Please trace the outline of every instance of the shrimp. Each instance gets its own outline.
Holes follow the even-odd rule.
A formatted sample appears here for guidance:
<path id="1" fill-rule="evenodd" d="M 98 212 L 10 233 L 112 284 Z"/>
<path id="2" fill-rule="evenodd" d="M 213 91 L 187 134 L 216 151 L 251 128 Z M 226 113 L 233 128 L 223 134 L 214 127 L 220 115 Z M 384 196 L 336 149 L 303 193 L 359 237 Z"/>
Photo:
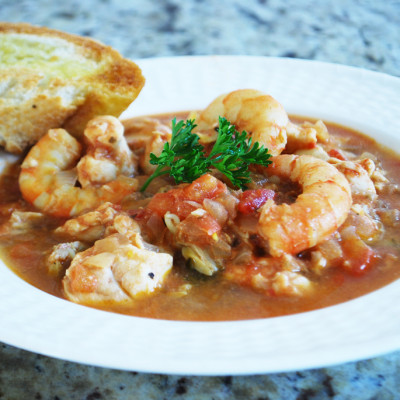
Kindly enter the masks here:
<path id="1" fill-rule="evenodd" d="M 333 233 L 345 220 L 352 204 L 351 190 L 348 181 L 337 169 L 325 161 L 307 155 L 281 155 L 274 158 L 273 163 L 267 169 L 268 174 L 292 180 L 300 185 L 303 191 L 293 204 L 285 204 L 277 205 L 271 198 L 262 206 L 258 224 L 258 231 L 261 237 L 267 241 L 269 252 L 273 257 L 279 257 L 286 253 L 291 254 L 296 254 L 319 243 Z"/>
<path id="2" fill-rule="evenodd" d="M 211 139 L 207 137 L 207 132 L 213 132 L 212 135 L 215 134 L 214 128 L 218 121 L 219 116 L 225 117 L 230 122 L 236 126 L 238 130 L 245 130 L 251 135 L 253 142 L 256 141 L 268 149 L 271 154 L 275 156 L 281 153 L 285 147 L 287 140 L 287 135 L 286 128 L 289 122 L 288 116 L 281 104 L 277 102 L 274 98 L 257 90 L 247 89 L 243 89 L 224 94 L 218 97 L 202 112 L 196 120 L 197 129 L 200 133 L 204 132 L 203 135 L 199 135 L 205 142 Z"/>
<path id="3" fill-rule="evenodd" d="M 124 127 L 118 119 L 112 116 L 100 116 L 89 121 L 83 135 L 87 144 L 86 155 L 81 158 L 77 166 L 78 180 L 83 187 L 106 183 L 116 179 L 118 175 L 132 176 L 135 172 L 135 165 L 136 161 L 124 137 Z"/>
<path id="4" fill-rule="evenodd" d="M 19 184 L 22 195 L 26 201 L 45 213 L 60 217 L 69 217 L 78 215 L 87 210 L 93 209 L 108 201 L 115 203 L 122 201 L 124 197 L 137 190 L 138 183 L 136 179 L 117 173 L 111 175 L 114 179 L 108 182 L 103 182 L 100 178 L 101 185 L 89 185 L 87 181 L 94 182 L 99 181 L 90 167 L 87 172 L 87 179 L 82 178 L 84 169 L 81 164 L 79 176 L 84 180 L 86 186 L 80 187 L 76 186 L 77 175 L 75 166 L 81 155 L 82 145 L 64 129 L 52 129 L 37 142 L 32 148 L 21 165 L 21 170 L 19 178 Z M 118 171 L 126 172 L 127 168 L 119 166 Z M 91 127 L 88 132 L 92 132 Z"/>

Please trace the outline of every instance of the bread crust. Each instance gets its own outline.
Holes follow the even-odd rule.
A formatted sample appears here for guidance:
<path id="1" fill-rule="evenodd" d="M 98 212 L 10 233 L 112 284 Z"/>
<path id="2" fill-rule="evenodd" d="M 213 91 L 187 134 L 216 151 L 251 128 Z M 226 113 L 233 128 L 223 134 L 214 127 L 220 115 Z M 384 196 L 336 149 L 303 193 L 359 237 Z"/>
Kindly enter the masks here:
<path id="1" fill-rule="evenodd" d="M 11 35 L 17 34 L 31 35 L 48 40 L 52 38 L 57 38 L 73 44 L 76 54 L 94 62 L 96 66 L 95 70 L 84 76 L 71 79 L 56 76 L 49 79 L 43 85 L 43 76 L 36 70 L 22 67 L 17 64 L 6 68 L 0 64 L 0 142 L 9 152 L 20 153 L 34 143 L 50 129 L 63 127 L 77 137 L 81 136 L 87 122 L 97 115 L 112 115 L 118 117 L 140 93 L 145 81 L 140 69 L 135 63 L 122 57 L 117 51 L 95 40 L 43 27 L 36 26 L 24 23 L 0 23 L 0 35 Z M 28 86 L 31 91 L 31 96 L 18 104 L 2 96 L 1 91 L 2 82 L 4 87 L 11 87 L 7 93 L 9 98 L 15 93 L 17 98 L 21 97 L 20 93 Z M 66 101 L 62 95 L 64 88 L 68 89 L 69 97 L 73 92 L 72 101 Z M 39 75 L 42 80 L 39 84 Z"/>

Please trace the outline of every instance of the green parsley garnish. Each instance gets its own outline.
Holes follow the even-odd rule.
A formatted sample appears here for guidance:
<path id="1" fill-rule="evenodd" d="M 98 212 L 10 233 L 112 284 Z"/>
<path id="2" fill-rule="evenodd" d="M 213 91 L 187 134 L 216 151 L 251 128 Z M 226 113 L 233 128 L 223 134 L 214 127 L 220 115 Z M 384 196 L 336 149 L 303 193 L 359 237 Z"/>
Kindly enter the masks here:
<path id="1" fill-rule="evenodd" d="M 140 190 L 144 191 L 154 178 L 166 174 L 172 176 L 177 184 L 184 182 L 191 182 L 208 172 L 213 168 L 217 169 L 227 177 L 234 186 L 244 189 L 251 180 L 248 168 L 250 164 L 256 164 L 266 166 L 272 162 L 268 160 L 271 156 L 266 148 L 257 142 L 253 144 L 246 131 L 238 132 L 235 127 L 223 117 L 219 117 L 218 137 L 210 153 L 206 155 L 203 147 L 199 142 L 199 136 L 191 132 L 196 127 L 195 120 L 191 120 L 176 122 L 176 117 L 172 121 L 172 137 L 170 143 L 165 143 L 163 150 L 159 157 L 152 153 L 150 155 L 150 163 L 158 166 L 156 170 L 147 180 Z"/>

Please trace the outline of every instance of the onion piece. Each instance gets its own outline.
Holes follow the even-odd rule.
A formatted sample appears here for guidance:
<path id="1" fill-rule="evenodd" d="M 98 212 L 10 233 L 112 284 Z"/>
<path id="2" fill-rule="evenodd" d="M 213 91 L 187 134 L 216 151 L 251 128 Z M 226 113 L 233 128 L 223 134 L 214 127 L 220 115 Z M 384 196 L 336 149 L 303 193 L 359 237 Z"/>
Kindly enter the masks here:
<path id="1" fill-rule="evenodd" d="M 210 199 L 205 198 L 203 202 L 203 205 L 206 211 L 222 226 L 225 224 L 228 218 L 228 212 L 224 206 L 225 205 L 223 205 L 217 201 Z"/>

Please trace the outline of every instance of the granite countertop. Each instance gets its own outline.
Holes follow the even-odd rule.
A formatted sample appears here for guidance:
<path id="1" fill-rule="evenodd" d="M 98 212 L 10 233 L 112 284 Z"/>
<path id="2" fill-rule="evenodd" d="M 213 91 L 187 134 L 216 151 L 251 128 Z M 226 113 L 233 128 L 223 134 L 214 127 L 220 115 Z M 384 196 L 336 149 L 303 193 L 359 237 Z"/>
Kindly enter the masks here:
<path id="1" fill-rule="evenodd" d="M 54 2 L 47 0 L 24 0 L 17 2 L 0 0 L 0 21 L 23 21 L 93 37 L 116 48 L 125 56 L 134 59 L 159 56 L 222 54 L 258 55 L 292 57 L 319 60 L 356 66 L 400 76 L 400 2 L 396 0 L 381 2 L 370 0 L 339 0 L 333 1 L 303 0 L 244 0 L 152 0 L 148 1 L 100 0 Z M 368 360 L 314 370 L 252 376 L 197 377 L 150 374 L 115 370 L 72 363 L 35 354 L 0 343 L 0 399 L 133 399 L 268 399 L 397 399 L 400 395 L 400 351 Z"/>

